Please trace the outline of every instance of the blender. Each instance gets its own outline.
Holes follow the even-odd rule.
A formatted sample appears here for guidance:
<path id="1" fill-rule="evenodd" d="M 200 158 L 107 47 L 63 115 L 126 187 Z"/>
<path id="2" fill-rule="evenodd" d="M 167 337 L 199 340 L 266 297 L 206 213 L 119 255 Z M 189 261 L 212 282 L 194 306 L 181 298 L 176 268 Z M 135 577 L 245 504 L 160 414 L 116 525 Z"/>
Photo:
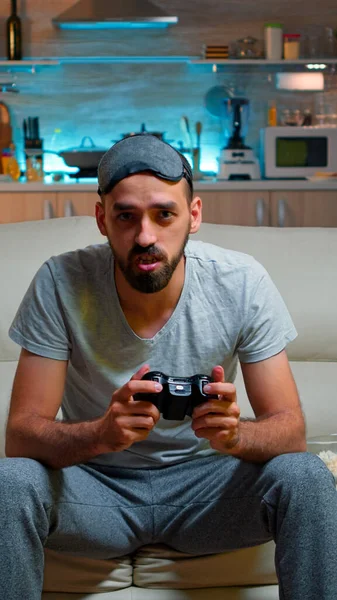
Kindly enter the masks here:
<path id="1" fill-rule="evenodd" d="M 255 157 L 252 149 L 243 142 L 247 132 L 249 112 L 249 100 L 245 97 L 233 97 L 226 97 L 221 100 L 218 115 L 220 119 L 226 144 L 221 151 L 219 162 L 219 166 L 218 179 L 231 180 L 235 180 L 261 179 L 259 163 Z"/>

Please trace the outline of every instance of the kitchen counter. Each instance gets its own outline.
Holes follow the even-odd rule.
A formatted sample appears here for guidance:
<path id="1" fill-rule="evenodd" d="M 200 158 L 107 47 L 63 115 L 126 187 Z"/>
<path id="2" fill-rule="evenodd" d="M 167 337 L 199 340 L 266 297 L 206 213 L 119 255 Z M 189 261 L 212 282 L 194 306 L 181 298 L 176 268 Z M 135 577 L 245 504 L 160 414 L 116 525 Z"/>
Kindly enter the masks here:
<path id="1" fill-rule="evenodd" d="M 194 181 L 194 188 L 196 192 L 209 191 L 272 191 L 285 190 L 294 191 L 337 190 L 337 178 L 333 179 L 321 179 L 313 181 L 303 180 L 259 180 L 237 181 L 217 181 L 212 179 Z M 77 192 L 97 192 L 97 184 L 94 179 L 84 183 L 82 179 L 78 184 L 74 179 L 73 181 L 53 183 L 34 182 L 28 183 L 24 182 L 20 183 L 16 182 L 0 182 L 0 192 L 66 192 L 70 191 Z"/>

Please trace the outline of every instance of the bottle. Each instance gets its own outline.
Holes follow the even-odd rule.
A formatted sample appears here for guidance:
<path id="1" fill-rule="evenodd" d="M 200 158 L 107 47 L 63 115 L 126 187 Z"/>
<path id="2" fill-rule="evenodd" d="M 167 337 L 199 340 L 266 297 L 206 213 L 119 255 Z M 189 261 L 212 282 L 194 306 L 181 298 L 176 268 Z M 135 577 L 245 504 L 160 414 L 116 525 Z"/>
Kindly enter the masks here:
<path id="1" fill-rule="evenodd" d="M 312 126 L 312 117 L 311 110 L 309 109 L 305 109 L 304 112 L 304 118 L 302 124 L 302 126 Z"/>
<path id="2" fill-rule="evenodd" d="M 268 126 L 271 127 L 276 127 L 277 125 L 277 110 L 275 101 L 271 101 L 268 111 Z"/>
<path id="3" fill-rule="evenodd" d="M 8 148 L 3 148 L 1 156 L 2 170 L 4 175 L 10 175 L 11 179 L 17 181 L 21 175 L 21 171 L 17 160 L 15 155 L 16 151 L 15 144 L 11 143 Z"/>
<path id="4" fill-rule="evenodd" d="M 6 24 L 7 44 L 7 56 L 8 60 L 22 60 L 22 49 L 21 26 L 21 20 L 17 13 L 17 4 L 16 0 L 11 0 L 11 13 L 8 19 Z"/>
<path id="5" fill-rule="evenodd" d="M 11 155 L 9 146 L 2 149 L 1 156 L 1 161 L 2 173 L 6 175 L 7 174 L 7 166 Z"/>
<path id="6" fill-rule="evenodd" d="M 265 55 L 266 59 L 276 61 L 282 59 L 283 47 L 283 35 L 282 24 L 273 22 L 271 23 L 265 23 L 264 28 L 265 50 Z"/>
<path id="7" fill-rule="evenodd" d="M 19 179 L 21 175 L 21 171 L 20 167 L 16 158 L 16 148 L 15 146 L 12 142 L 10 145 L 10 156 L 7 163 L 6 170 L 6 174 L 8 174 L 11 178 L 11 179 L 15 181 L 19 180 Z"/>

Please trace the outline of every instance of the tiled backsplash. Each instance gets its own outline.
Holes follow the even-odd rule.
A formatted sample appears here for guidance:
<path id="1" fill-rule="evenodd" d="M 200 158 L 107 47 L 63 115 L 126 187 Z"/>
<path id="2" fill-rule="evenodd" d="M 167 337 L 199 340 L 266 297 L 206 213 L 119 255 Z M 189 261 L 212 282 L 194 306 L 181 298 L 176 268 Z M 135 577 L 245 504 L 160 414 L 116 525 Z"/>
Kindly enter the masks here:
<path id="1" fill-rule="evenodd" d="M 251 113 L 247 142 L 257 151 L 260 128 L 266 124 L 268 104 L 271 99 L 275 99 L 280 110 L 286 107 L 314 109 L 314 93 L 280 93 L 275 90 L 274 76 L 259 70 L 232 73 L 212 72 L 210 68 L 186 63 L 83 63 L 77 64 L 62 64 L 57 67 L 46 68 L 35 74 L 19 73 L 14 75 L 21 94 L 0 94 L 0 98 L 10 106 L 18 149 L 22 152 L 22 120 L 28 116 L 39 116 L 41 133 L 45 148 L 63 149 L 79 145 L 83 136 L 90 135 L 97 145 L 107 148 L 124 133 L 139 130 L 143 122 L 148 130 L 164 131 L 167 140 L 177 144 L 183 137 L 180 127 L 181 115 L 188 115 L 193 132 L 196 121 L 203 122 L 201 168 L 217 169 L 216 160 L 222 141 L 220 121 L 208 113 L 204 105 L 204 97 L 209 88 L 216 85 L 230 85 L 251 100 Z M 160 31 L 123 30 L 97 31 L 60 31 L 52 28 L 51 19 L 71 6 L 76 0 L 26 0 L 18 9 L 23 21 L 24 41 L 24 53 L 25 57 L 164 56 L 201 56 L 202 44 L 224 44 L 248 34 L 262 39 L 264 20 L 282 20 L 287 31 L 301 30 L 308 23 L 318 22 L 337 26 L 335 0 L 323 0 L 318 6 L 314 0 L 307 0 L 304 11 L 303 0 L 266 1 L 234 0 L 227 2 L 216 0 L 196 0 L 184 3 L 173 0 L 156 1 L 167 12 L 179 16 L 179 24 Z M 3 1 L 0 7 L 0 26 L 10 10 Z M 0 55 L 4 55 L 4 42 L 2 37 Z M 62 130 L 54 137 L 55 128 Z M 56 159 L 61 169 L 62 159 Z M 4 72 L 0 71 L 0 79 L 4 77 Z"/>

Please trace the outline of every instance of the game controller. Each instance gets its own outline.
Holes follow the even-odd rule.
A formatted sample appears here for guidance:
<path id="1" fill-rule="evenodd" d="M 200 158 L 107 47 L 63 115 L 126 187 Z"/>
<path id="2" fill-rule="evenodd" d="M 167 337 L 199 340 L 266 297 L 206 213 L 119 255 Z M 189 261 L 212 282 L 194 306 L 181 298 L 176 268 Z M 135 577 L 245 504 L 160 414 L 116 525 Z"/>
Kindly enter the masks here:
<path id="1" fill-rule="evenodd" d="M 204 391 L 204 386 L 213 381 L 207 375 L 199 374 L 189 377 L 170 377 L 161 372 L 155 371 L 151 371 L 142 377 L 143 380 L 151 380 L 162 384 L 163 388 L 161 392 L 155 393 L 138 393 L 134 395 L 134 400 L 145 400 L 151 402 L 158 408 L 164 419 L 171 420 L 183 420 L 186 415 L 191 416 L 194 408 L 200 404 L 210 399 L 218 399 L 217 395 L 206 394 Z"/>

